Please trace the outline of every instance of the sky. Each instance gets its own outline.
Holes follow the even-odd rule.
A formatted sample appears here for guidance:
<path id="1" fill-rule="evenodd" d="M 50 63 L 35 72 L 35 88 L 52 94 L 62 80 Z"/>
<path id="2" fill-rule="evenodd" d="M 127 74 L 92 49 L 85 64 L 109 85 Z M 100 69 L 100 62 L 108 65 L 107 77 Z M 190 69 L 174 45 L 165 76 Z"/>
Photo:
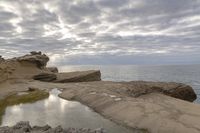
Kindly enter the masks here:
<path id="1" fill-rule="evenodd" d="M 0 54 L 5 58 L 9 58 L 26 54 L 32 51 L 41 51 L 47 54 L 51 58 L 50 65 L 96 64 L 157 64 L 200 64 L 200 0 L 0 0 Z"/>

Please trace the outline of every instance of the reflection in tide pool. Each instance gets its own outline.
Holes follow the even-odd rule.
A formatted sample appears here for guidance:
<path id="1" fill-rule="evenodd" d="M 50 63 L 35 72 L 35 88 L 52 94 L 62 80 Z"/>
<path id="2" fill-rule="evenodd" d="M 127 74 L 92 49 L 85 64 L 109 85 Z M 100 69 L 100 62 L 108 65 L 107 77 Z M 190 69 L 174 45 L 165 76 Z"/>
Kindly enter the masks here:
<path id="1" fill-rule="evenodd" d="M 3 116 L 2 125 L 0 126 L 11 126 L 15 124 L 20 121 L 30 121 L 31 126 L 32 125 L 43 125 L 47 124 L 53 127 L 60 125 L 67 128 L 67 127 L 84 128 L 90 128 L 94 129 L 98 128 L 102 128 L 106 129 L 109 133 L 129 133 L 133 132 L 131 131 L 130 130 L 120 126 L 106 119 L 105 119 L 98 114 L 94 112 L 87 107 L 77 102 L 69 101 L 62 99 L 58 97 L 58 94 L 61 93 L 58 89 L 53 89 L 50 93 L 49 98 L 35 102 L 35 103 L 26 104 L 22 104 L 11 106 L 6 108 L 5 115 Z"/>

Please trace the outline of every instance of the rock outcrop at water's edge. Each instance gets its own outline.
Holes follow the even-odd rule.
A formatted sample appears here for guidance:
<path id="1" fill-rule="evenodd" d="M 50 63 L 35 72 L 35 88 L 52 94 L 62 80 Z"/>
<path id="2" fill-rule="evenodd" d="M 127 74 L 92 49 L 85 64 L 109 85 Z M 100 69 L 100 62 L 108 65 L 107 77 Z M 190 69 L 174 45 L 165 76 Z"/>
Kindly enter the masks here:
<path id="1" fill-rule="evenodd" d="M 19 122 L 15 125 L 13 127 L 3 126 L 5 127 L 0 127 L 0 133 L 106 133 L 106 131 L 105 130 L 101 128 L 97 129 L 80 128 L 67 128 L 65 129 L 60 126 L 58 126 L 54 128 L 50 127 L 49 125 L 41 126 L 35 126 L 31 127 L 29 123 L 30 122 L 24 121 L 20 121 L 22 122 Z"/>
<path id="2" fill-rule="evenodd" d="M 40 53 L 42 52 L 38 52 L 32 51 L 34 52 L 30 52 L 32 53 L 18 58 L 17 57 L 17 61 L 22 62 L 29 62 L 33 64 L 36 64 L 38 68 L 42 69 L 42 68 L 46 67 L 48 60 L 49 62 L 49 57 L 44 54 Z"/>
<path id="3" fill-rule="evenodd" d="M 159 93 L 176 98 L 192 102 L 197 98 L 197 96 L 192 88 L 188 85 L 182 84 L 183 83 L 167 82 L 154 82 L 136 81 L 132 81 L 130 82 L 122 83 L 129 85 L 129 86 L 126 92 L 130 95 L 134 97 L 138 97 L 144 95 L 152 93 Z"/>
<path id="4" fill-rule="evenodd" d="M 55 82 L 59 83 L 72 82 L 80 82 L 95 81 L 99 81 L 101 80 L 101 76 L 100 71 L 86 71 L 82 72 L 64 73 L 58 73 L 58 69 L 55 67 L 46 67 L 48 60 L 49 62 L 49 57 L 46 55 L 39 52 L 34 51 L 29 54 L 23 56 L 5 60 L 2 58 L 0 58 L 3 61 L 0 61 L 0 76 L 1 74 L 0 82 L 11 79 L 33 79 L 48 82 Z"/>
<path id="5" fill-rule="evenodd" d="M 121 124 L 134 129 L 146 129 L 153 133 L 167 133 L 171 132 L 176 133 L 200 133 L 200 105 L 191 102 L 197 97 L 192 87 L 181 83 L 151 82 L 141 81 L 121 82 L 101 81 L 101 74 L 99 70 L 94 70 L 78 72 L 74 72 L 62 73 L 58 72 L 57 67 L 49 68 L 46 66 L 49 60 L 49 57 L 41 52 L 36 52 L 34 51 L 29 54 L 24 56 L 10 59 L 4 59 L 0 56 L 0 100 L 5 98 L 11 94 L 18 92 L 21 92 L 29 90 L 34 90 L 34 88 L 43 89 L 61 88 L 63 91 L 59 96 L 65 99 L 78 101 L 92 108 L 93 110 L 117 123 Z M 0 131 L 14 128 L 2 127 L 1 126 Z"/>

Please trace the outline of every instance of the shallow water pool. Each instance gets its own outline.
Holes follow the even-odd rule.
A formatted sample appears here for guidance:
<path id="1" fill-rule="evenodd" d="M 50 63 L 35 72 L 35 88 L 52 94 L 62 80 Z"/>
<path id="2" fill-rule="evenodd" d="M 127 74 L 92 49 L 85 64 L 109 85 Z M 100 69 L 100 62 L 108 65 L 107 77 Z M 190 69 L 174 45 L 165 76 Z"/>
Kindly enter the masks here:
<path id="1" fill-rule="evenodd" d="M 58 94 L 61 93 L 58 89 L 54 89 L 49 92 L 50 93 L 49 97 L 43 100 L 37 101 L 33 103 L 24 104 L 20 104 L 12 106 L 10 106 L 6 108 L 4 116 L 2 118 L 2 122 L 1 126 L 12 126 L 18 122 L 21 121 L 30 121 L 31 126 L 36 125 L 42 126 L 47 124 L 53 127 L 60 125 L 65 128 L 69 127 L 80 128 L 90 128 L 94 129 L 99 128 L 103 128 L 109 133 L 129 133 L 134 132 L 131 130 L 116 124 L 104 118 L 100 115 L 96 113 L 86 106 L 83 105 L 78 102 L 70 101 L 65 100 L 58 97 Z"/>

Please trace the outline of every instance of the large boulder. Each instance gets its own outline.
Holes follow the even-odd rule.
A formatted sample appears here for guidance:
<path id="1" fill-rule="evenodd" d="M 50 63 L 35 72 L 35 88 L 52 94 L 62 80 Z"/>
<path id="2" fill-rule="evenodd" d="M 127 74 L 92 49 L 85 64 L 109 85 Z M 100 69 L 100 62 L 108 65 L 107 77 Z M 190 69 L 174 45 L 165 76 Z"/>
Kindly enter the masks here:
<path id="1" fill-rule="evenodd" d="M 192 88 L 188 85 L 182 84 L 183 83 L 168 82 L 170 83 L 164 82 L 155 82 L 137 81 L 131 81 L 133 82 L 123 83 L 124 84 L 128 85 L 127 91 L 126 91 L 128 95 L 135 97 L 137 97 L 151 93 L 160 93 L 173 97 L 184 100 L 191 101 L 191 102 L 195 100 L 197 97 L 197 96 Z"/>
<path id="2" fill-rule="evenodd" d="M 58 73 L 57 76 L 57 80 L 53 81 L 59 83 L 75 82 L 83 82 L 96 81 L 100 81 L 101 79 L 101 74 L 99 70 L 90 70 L 88 71 L 80 71 L 74 72 L 62 73 Z"/>

